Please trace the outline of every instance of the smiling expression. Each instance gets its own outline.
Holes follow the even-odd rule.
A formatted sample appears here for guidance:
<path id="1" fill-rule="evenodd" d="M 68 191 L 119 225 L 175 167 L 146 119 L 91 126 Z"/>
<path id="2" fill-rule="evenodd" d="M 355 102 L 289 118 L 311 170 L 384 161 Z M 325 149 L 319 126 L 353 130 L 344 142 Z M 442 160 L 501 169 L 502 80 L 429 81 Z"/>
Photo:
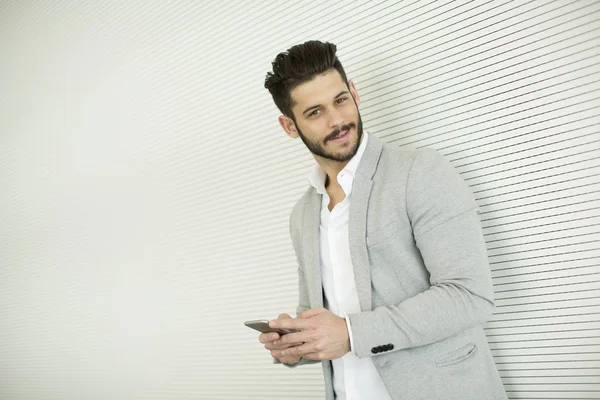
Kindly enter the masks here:
<path id="1" fill-rule="evenodd" d="M 290 117 L 286 127 L 282 121 L 285 117 L 280 117 L 280 122 L 290 137 L 300 137 L 309 150 L 317 157 L 338 162 L 345 162 L 349 160 L 355 155 L 360 144 L 363 132 L 362 122 L 358 108 L 359 100 L 353 82 L 349 81 L 348 86 L 334 68 L 309 81 L 299 85 L 291 91 L 292 101 L 292 110 L 294 114 L 294 122 Z"/>

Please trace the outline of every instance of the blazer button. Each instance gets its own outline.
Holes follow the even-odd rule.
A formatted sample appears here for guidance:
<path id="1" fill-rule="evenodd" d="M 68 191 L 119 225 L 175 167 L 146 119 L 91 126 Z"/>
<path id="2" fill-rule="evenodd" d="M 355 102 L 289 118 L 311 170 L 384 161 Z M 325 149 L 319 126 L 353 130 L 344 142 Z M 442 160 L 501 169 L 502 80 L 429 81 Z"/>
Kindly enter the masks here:
<path id="1" fill-rule="evenodd" d="M 373 354 L 377 354 L 378 352 L 378 351 L 377 347 L 373 347 L 371 350 L 371 351 Z"/>
<path id="2" fill-rule="evenodd" d="M 394 345 L 392 344 L 387 345 L 389 346 L 389 350 L 393 350 L 394 349 Z"/>

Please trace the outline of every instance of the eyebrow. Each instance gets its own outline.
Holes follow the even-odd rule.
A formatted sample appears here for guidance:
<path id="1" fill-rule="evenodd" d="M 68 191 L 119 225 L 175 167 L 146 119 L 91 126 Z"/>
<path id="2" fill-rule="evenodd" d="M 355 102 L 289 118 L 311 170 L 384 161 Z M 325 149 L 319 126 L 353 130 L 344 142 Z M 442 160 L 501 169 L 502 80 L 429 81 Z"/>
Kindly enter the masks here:
<path id="1" fill-rule="evenodd" d="M 322 106 L 321 104 L 316 104 L 318 105 L 314 105 L 307 108 L 302 112 L 302 115 L 304 115 L 308 112 L 314 109 L 318 108 Z M 336 99 L 341 96 L 349 93 L 346 89 L 335 96 L 334 99 Z"/>

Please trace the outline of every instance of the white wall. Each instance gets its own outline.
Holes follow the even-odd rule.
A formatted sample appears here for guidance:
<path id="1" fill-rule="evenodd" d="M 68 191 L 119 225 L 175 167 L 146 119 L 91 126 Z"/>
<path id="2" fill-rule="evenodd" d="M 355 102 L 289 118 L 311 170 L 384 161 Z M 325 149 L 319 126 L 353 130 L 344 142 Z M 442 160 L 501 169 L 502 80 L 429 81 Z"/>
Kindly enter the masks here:
<path id="1" fill-rule="evenodd" d="M 0 10 L 0 399 L 45 399 L 295 399 L 324 398 L 320 366 L 290 370 L 274 364 L 243 321 L 294 311 L 296 302 L 296 265 L 287 230 L 289 210 L 305 186 L 311 158 L 300 142 L 287 139 L 277 122 L 278 113 L 262 83 L 276 53 L 311 38 L 336 42 L 340 59 L 359 90 L 365 129 L 396 146 L 435 147 L 451 161 L 473 189 L 480 205 L 499 308 L 485 328 L 510 399 L 600 399 L 600 134 L 600 3 L 596 1 L 403 1 L 267 1 L 104 1 L 100 2 L 59 0 L 51 2 L 3 1 Z"/>

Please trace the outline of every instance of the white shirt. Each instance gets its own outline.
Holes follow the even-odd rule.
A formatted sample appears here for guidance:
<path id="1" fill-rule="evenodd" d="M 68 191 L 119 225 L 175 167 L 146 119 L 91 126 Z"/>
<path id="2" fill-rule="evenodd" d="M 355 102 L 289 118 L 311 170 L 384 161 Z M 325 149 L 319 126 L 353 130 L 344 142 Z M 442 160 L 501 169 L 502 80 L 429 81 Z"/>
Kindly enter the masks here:
<path id="1" fill-rule="evenodd" d="M 328 206 L 330 199 L 324 186 L 326 174 L 317 163 L 313 169 L 309 177 L 310 184 L 315 187 L 317 192 L 322 195 L 322 202 L 320 216 L 320 256 L 322 276 L 322 283 L 328 306 L 329 311 L 339 316 L 345 317 L 350 313 L 356 313 L 361 311 L 355 282 L 353 266 L 350 253 L 348 224 L 352 187 L 357 168 L 367 145 L 368 137 L 367 131 L 363 131 L 363 139 L 355 155 L 338 175 L 337 180 L 344 191 L 346 197 L 329 211 Z M 337 400 L 362 400 L 367 399 L 392 400 L 370 357 L 360 359 L 352 351 L 341 358 L 332 360 L 333 372 L 333 384 Z M 352 350 L 354 348 L 351 329 L 348 318 L 346 317 Z"/>

